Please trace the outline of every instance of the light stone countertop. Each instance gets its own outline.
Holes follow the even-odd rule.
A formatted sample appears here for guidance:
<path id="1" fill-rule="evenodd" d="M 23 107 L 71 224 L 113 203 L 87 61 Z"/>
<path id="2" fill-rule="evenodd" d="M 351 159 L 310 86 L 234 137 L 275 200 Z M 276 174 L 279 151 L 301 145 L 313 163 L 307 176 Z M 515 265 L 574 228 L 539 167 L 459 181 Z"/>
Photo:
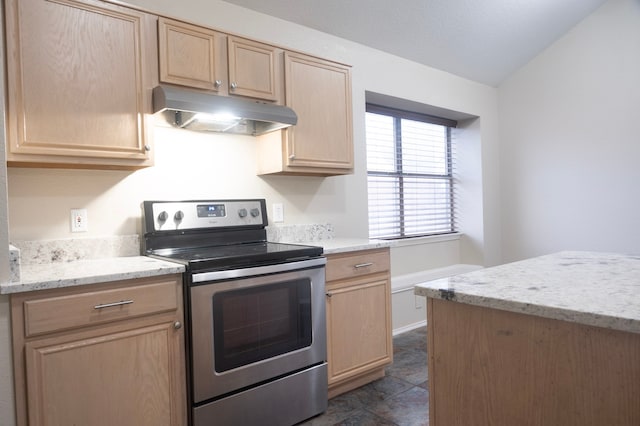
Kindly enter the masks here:
<path id="1" fill-rule="evenodd" d="M 640 333 L 640 255 L 628 255 L 605 253 L 567 251 L 502 265 L 418 284 L 415 288 L 416 295 L 549 318 L 635 333 Z"/>
<path id="2" fill-rule="evenodd" d="M 6 294 L 83 285 L 164 275 L 184 272 L 184 266 L 176 263 L 159 260 L 143 256 L 129 256 L 95 259 L 91 259 L 43 264 L 34 264 L 22 265 L 19 281 L 7 283 L 0 285 L 0 294 Z"/>
<path id="3" fill-rule="evenodd" d="M 32 247 L 25 245 L 29 251 L 38 255 L 31 255 L 32 261 L 21 265 L 19 271 L 11 282 L 0 284 L 0 294 L 7 294 L 99 283 L 185 272 L 184 266 L 178 264 L 144 256 L 118 256 L 93 259 L 82 259 L 77 252 L 81 249 L 86 251 L 85 247 L 94 240 L 88 240 L 86 244 L 81 240 L 44 242 L 34 242 Z M 294 241 L 298 244 L 322 246 L 325 254 L 389 247 L 390 242 L 381 240 L 370 240 L 362 238 L 334 238 L 318 241 Z M 39 263 L 33 263 L 34 258 Z"/>

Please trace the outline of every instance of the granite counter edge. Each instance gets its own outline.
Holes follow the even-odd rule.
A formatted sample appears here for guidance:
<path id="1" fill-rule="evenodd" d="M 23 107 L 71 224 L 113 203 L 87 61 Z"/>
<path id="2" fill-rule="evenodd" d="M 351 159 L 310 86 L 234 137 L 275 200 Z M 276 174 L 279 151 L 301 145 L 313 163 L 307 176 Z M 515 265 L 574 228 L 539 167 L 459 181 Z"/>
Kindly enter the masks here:
<path id="1" fill-rule="evenodd" d="M 414 288 L 414 295 L 442 300 L 522 314 L 592 326 L 632 333 L 640 333 L 640 320 L 632 318 L 627 318 L 555 307 L 496 298 L 462 293 L 448 288 L 447 279 L 435 280 L 422 284 L 417 284 Z M 438 285 L 439 280 L 443 285 L 439 289 Z"/>
<path id="2" fill-rule="evenodd" d="M 184 273 L 185 269 L 183 265 L 142 256 L 84 260 L 71 262 L 34 265 L 22 269 L 21 281 L 0 284 L 0 294 L 6 295 L 41 290 L 80 286 L 125 280 Z"/>

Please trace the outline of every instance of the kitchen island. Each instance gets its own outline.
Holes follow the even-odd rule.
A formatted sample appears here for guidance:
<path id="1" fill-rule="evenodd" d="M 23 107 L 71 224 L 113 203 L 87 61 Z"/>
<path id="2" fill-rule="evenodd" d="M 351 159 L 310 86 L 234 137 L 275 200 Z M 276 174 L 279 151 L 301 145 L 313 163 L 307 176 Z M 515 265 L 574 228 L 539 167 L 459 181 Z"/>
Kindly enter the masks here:
<path id="1" fill-rule="evenodd" d="M 429 391 L 430 426 L 480 425 L 505 426 L 640 425 L 640 256 L 584 252 L 562 252 L 420 284 L 415 289 L 415 294 L 427 297 Z"/>

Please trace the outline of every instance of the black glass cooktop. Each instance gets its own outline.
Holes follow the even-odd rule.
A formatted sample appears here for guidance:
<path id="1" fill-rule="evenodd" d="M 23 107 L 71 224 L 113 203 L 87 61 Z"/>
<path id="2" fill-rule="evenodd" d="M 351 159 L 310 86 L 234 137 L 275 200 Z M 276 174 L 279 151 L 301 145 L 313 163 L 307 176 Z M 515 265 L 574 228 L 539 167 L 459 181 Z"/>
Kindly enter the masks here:
<path id="1" fill-rule="evenodd" d="M 248 243 L 192 248 L 183 248 L 179 249 L 171 248 L 153 250 L 148 254 L 154 257 L 177 262 L 188 266 L 191 271 L 204 270 L 228 269 L 242 267 L 254 266 L 263 264 L 284 262 L 292 259 L 319 256 L 324 252 L 322 247 L 293 244 L 265 242 Z"/>

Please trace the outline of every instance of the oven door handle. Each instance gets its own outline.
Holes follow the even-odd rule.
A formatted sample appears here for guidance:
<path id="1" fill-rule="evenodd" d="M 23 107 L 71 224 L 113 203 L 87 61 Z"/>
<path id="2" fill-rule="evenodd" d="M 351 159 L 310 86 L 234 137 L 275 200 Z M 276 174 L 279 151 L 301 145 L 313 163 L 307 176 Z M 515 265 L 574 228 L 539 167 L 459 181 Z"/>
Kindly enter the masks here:
<path id="1" fill-rule="evenodd" d="M 326 257 L 319 257 L 310 259 L 295 261 L 290 261 L 283 263 L 246 268 L 225 270 L 197 273 L 192 275 L 192 281 L 194 284 L 206 282 L 224 280 L 276 273 L 287 272 L 302 269 L 317 267 L 323 267 L 326 263 Z"/>

